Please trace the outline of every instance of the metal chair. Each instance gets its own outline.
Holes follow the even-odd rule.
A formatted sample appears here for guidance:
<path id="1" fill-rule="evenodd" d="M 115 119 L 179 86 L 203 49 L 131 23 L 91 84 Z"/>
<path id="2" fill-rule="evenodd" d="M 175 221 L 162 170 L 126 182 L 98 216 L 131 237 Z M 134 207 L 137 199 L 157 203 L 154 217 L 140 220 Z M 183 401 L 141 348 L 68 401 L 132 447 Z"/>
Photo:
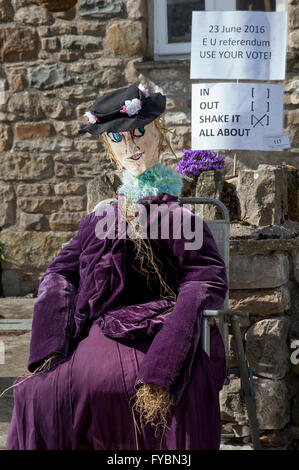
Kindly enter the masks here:
<path id="1" fill-rule="evenodd" d="M 254 450 L 261 450 L 261 445 L 259 437 L 259 433 L 254 400 L 253 373 L 253 369 L 248 367 L 245 356 L 242 339 L 239 321 L 240 317 L 248 317 L 248 312 L 244 312 L 239 310 L 229 309 L 228 304 L 229 293 L 227 292 L 223 307 L 223 309 L 213 310 L 204 310 L 202 324 L 202 346 L 206 353 L 210 356 L 210 326 L 215 318 L 223 339 L 225 347 L 226 355 L 228 354 L 228 336 L 230 327 L 236 345 L 235 352 L 238 364 L 238 368 L 232 368 L 227 370 L 227 379 L 226 383 L 229 383 L 229 374 L 238 374 L 241 379 L 241 387 L 245 397 L 252 442 Z M 195 204 L 195 214 L 197 204 L 211 204 L 216 206 L 220 211 L 222 215 L 222 219 L 212 220 L 206 220 L 215 240 L 218 249 L 225 263 L 228 275 L 229 273 L 229 237 L 230 223 L 228 211 L 224 204 L 215 199 L 200 197 L 182 197 L 178 200 L 184 204 Z"/>

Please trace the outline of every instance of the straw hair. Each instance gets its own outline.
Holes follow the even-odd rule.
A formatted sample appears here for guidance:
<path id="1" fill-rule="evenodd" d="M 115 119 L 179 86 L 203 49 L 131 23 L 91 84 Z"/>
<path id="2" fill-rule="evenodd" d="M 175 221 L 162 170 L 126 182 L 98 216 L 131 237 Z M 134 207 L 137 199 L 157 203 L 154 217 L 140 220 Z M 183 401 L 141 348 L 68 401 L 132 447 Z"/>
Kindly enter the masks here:
<path id="1" fill-rule="evenodd" d="M 134 403 L 131 407 L 134 421 L 136 441 L 138 450 L 137 429 L 140 433 L 135 416 L 135 410 L 138 414 L 140 419 L 145 425 L 149 424 L 155 428 L 154 436 L 157 437 L 159 432 L 161 432 L 160 451 L 162 443 L 166 430 L 169 429 L 168 422 L 168 418 L 170 415 L 170 409 L 175 403 L 174 399 L 168 391 L 160 387 L 150 384 L 143 383 L 138 389 L 136 393 L 131 397 L 130 402 L 134 401 Z"/>
<path id="2" fill-rule="evenodd" d="M 29 374 L 20 376 L 16 378 L 15 383 L 11 386 L 3 390 L 0 394 L 0 398 L 8 391 L 19 386 L 23 383 L 29 379 L 38 375 L 42 373 L 50 371 L 51 365 L 53 359 L 58 356 L 58 353 L 53 353 L 52 355 L 45 359 L 45 361 L 31 373 Z M 18 379 L 23 378 L 24 376 L 24 379 L 19 382 L 17 382 Z"/>

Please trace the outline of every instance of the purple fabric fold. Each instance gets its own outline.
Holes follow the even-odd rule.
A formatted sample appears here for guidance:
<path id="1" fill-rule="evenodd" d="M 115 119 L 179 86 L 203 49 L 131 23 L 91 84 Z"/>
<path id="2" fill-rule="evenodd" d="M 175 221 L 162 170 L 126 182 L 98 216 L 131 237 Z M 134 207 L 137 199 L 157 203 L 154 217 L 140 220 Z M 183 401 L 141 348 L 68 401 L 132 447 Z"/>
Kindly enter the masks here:
<path id="1" fill-rule="evenodd" d="M 28 370 L 32 372 L 48 357 L 54 353 L 58 354 L 52 364 L 64 361 L 68 354 L 71 340 L 74 321 L 75 301 L 79 283 L 79 257 L 81 250 L 81 243 L 79 233 L 77 235 L 64 247 L 56 258 L 50 263 L 40 281 L 37 300 L 34 305 L 34 311 L 31 340 L 30 345 L 30 353 L 28 361 Z M 79 230 L 81 229 L 84 220 L 86 216 L 83 216 L 80 221 Z"/>
<path id="2" fill-rule="evenodd" d="M 163 325 L 165 320 L 175 305 L 173 299 L 159 299 L 141 304 L 137 304 L 121 307 L 107 311 L 97 322 L 102 332 L 106 335 L 114 339 L 139 340 L 152 336 L 158 332 Z"/>

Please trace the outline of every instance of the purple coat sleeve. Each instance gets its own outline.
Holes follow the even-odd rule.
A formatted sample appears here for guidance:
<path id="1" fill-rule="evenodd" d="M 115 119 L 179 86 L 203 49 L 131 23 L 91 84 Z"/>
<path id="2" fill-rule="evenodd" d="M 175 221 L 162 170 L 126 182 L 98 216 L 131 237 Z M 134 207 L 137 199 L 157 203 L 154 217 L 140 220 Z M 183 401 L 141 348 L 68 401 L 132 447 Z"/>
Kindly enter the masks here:
<path id="1" fill-rule="evenodd" d="M 43 362 L 43 360 L 55 352 L 59 354 L 54 362 L 59 362 L 67 357 L 69 350 L 73 324 L 73 316 L 75 305 L 75 298 L 79 284 L 79 258 L 81 251 L 81 229 L 86 216 L 82 216 L 78 232 L 73 238 L 60 252 L 56 257 L 48 266 L 40 281 L 37 299 L 34 305 L 34 310 L 30 348 L 30 353 L 28 363 L 28 370 L 31 372 Z"/>
<path id="2" fill-rule="evenodd" d="M 203 242 L 201 248 L 194 250 L 186 250 L 183 245 L 191 240 L 184 237 L 182 226 L 180 228 L 180 238 L 168 241 L 170 248 L 177 261 L 178 277 L 178 292 L 176 304 L 173 310 L 166 319 L 162 328 L 155 337 L 141 364 L 135 384 L 136 389 L 142 383 L 147 383 L 159 386 L 170 392 L 177 403 L 180 399 L 189 380 L 195 354 L 200 338 L 202 313 L 204 309 L 222 308 L 228 287 L 227 275 L 224 262 L 217 248 L 215 241 L 207 224 L 203 220 Z M 190 212 L 192 226 L 194 229 L 194 215 Z"/>

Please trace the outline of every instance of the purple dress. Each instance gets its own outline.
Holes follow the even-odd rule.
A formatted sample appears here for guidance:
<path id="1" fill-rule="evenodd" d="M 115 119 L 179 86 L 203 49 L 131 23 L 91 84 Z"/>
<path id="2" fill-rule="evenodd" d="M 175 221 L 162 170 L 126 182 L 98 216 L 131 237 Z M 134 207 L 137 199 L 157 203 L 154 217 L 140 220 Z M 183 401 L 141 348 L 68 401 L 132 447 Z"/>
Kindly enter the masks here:
<path id="1" fill-rule="evenodd" d="M 19 449 L 34 450 L 115 450 L 198 450 L 219 448 L 221 424 L 220 420 L 219 395 L 226 373 L 225 349 L 217 325 L 211 327 L 211 358 L 203 350 L 200 342 L 202 310 L 222 307 L 228 286 L 225 266 L 207 224 L 203 221 L 203 245 L 197 250 L 186 250 L 182 226 L 179 227 L 179 237 L 172 235 L 175 214 L 188 213 L 194 230 L 195 216 L 179 203 L 176 196 L 165 194 L 138 199 L 147 210 L 147 223 L 157 222 L 160 228 L 159 209 L 150 211 L 151 202 L 157 208 L 170 211 L 169 238 L 150 239 L 154 253 L 161 262 L 160 271 L 164 279 L 177 295 L 176 303 L 169 297 L 161 298 L 159 281 L 155 274 L 150 275 L 149 285 L 137 259 L 134 242 L 128 238 L 103 239 L 97 236 L 97 225 L 103 216 L 92 213 L 82 217 L 77 235 L 68 243 L 50 264 L 40 282 L 34 313 L 28 368 L 31 372 L 53 353 L 59 353 L 49 371 L 32 377 L 14 389 L 14 408 L 7 443 L 7 450 Z M 141 382 L 157 385 L 169 391 L 175 399 L 168 422 L 168 428 L 163 436 L 150 425 L 144 425 L 132 411 L 130 400 Z M 117 223 L 117 202 L 108 206 L 113 209 Z M 172 311 L 162 314 L 172 306 Z"/>

